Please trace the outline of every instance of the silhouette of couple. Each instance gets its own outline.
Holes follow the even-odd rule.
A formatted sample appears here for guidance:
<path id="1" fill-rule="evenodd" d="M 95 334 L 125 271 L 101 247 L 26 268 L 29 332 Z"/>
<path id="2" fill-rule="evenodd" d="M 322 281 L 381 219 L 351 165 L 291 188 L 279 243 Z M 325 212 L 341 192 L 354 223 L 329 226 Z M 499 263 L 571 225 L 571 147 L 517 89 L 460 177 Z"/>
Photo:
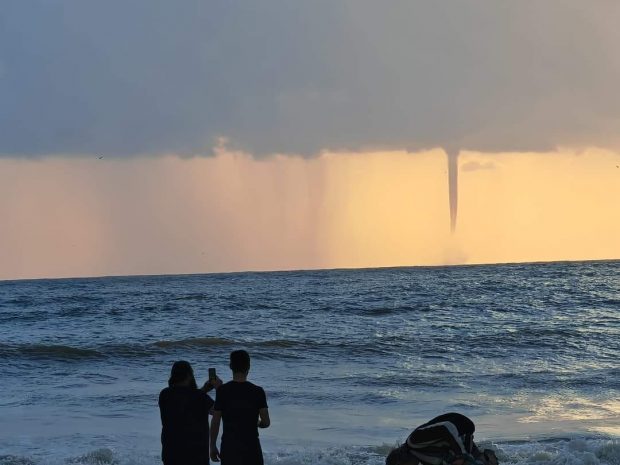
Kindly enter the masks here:
<path id="1" fill-rule="evenodd" d="M 247 380 L 250 364 L 250 356 L 245 350 L 237 350 L 230 354 L 230 366 L 233 376 L 232 380 L 224 384 L 219 377 L 210 378 L 202 387 L 198 388 L 191 365 L 185 361 L 178 361 L 173 364 L 167 388 L 162 390 L 159 397 L 159 403 L 162 425 L 161 441 L 162 445 L 162 460 L 165 465 L 209 465 L 209 457 L 214 462 L 222 461 L 222 465 L 263 465 L 263 457 L 257 428 L 267 428 L 270 424 L 266 395 L 263 389 Z M 221 450 L 216 446 L 221 422 L 223 422 L 223 432 L 221 442 Z M 216 388 L 215 401 L 206 393 Z M 209 429 L 209 415 L 213 416 Z"/>

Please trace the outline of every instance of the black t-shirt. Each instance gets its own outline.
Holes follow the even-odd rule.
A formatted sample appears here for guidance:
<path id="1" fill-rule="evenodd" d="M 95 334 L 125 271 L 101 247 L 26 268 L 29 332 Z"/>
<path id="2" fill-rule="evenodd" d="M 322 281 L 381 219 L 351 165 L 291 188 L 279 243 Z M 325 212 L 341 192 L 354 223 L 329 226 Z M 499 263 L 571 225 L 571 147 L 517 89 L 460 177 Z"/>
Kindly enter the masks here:
<path id="1" fill-rule="evenodd" d="M 262 388 L 248 381 L 243 382 L 231 381 L 217 388 L 214 410 L 222 412 L 223 427 L 222 442 L 226 441 L 245 442 L 255 441 L 258 437 L 258 414 L 260 409 L 267 408 L 266 394 Z"/>
<path id="2" fill-rule="evenodd" d="M 209 454 L 209 429 L 208 414 L 214 403 L 209 396 L 199 389 L 181 386 L 164 388 L 159 395 L 159 405 L 162 424 L 161 440 L 162 444 L 162 461 L 169 464 L 181 463 L 196 464 L 208 464 Z"/>

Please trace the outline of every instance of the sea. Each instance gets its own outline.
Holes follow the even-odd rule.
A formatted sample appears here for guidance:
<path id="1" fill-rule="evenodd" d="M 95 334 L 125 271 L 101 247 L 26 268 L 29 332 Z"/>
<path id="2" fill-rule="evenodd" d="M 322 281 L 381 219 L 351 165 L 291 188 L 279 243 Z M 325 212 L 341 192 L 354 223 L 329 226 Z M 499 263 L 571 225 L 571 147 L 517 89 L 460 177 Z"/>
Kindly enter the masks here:
<path id="1" fill-rule="evenodd" d="M 161 464 L 159 391 L 166 386 L 173 361 L 188 360 L 201 384 L 212 366 L 225 382 L 231 378 L 227 360 L 232 350 L 245 348 L 253 358 L 249 379 L 265 388 L 273 426 L 260 432 L 266 465 L 383 465 L 386 454 L 417 426 L 444 412 L 461 412 L 476 423 L 475 441 L 497 451 L 501 464 L 579 465 L 620 464 L 620 261 L 599 261 L 465 266 L 115 277 L 0 281 L 0 465 L 71 464 L 106 465 Z"/>

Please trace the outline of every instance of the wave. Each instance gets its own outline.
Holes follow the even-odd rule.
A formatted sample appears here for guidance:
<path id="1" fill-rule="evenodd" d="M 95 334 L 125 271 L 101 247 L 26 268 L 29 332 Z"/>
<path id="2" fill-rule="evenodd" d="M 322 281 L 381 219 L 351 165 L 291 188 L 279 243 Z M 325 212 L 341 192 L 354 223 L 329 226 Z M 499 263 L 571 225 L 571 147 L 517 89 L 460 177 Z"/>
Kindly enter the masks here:
<path id="1" fill-rule="evenodd" d="M 21 357 L 42 359 L 72 360 L 105 358 L 104 354 L 94 349 L 73 347 L 64 345 L 30 344 L 15 345 L 5 344 L 0 344 L 0 356 L 7 357 Z"/>
<path id="2" fill-rule="evenodd" d="M 15 344 L 0 344 L 0 357 L 9 359 L 14 358 L 63 360 L 82 360 L 112 358 L 140 358 L 163 354 L 181 349 L 197 349 L 207 347 L 218 347 L 235 345 L 235 341 L 223 338 L 210 337 L 202 338 L 189 338 L 177 340 L 164 340 L 145 344 L 125 343 L 107 344 L 95 347 L 77 347 L 68 345 L 37 343 Z"/>
<path id="3" fill-rule="evenodd" d="M 115 456 L 114 452 L 110 449 L 106 448 L 101 448 L 80 456 L 67 459 L 67 463 L 83 465 L 95 465 L 118 464 L 119 460 Z"/>
<path id="4" fill-rule="evenodd" d="M 492 446 L 496 451 L 500 463 L 508 463 L 516 465 L 527 465 L 535 463 L 586 465 L 596 465 L 601 464 L 616 465 L 620 464 L 620 442 L 619 438 L 611 439 L 563 438 L 565 439 L 550 439 L 538 441 L 511 442 Z"/>
<path id="5" fill-rule="evenodd" d="M 98 359 L 135 359 L 159 356 L 166 354 L 175 355 L 182 351 L 189 352 L 196 351 L 200 352 L 211 349 L 248 348 L 257 359 L 288 358 L 301 358 L 311 356 L 328 356 L 345 351 L 351 356 L 364 356 L 388 353 L 390 349 L 379 344 L 372 345 L 349 343 L 337 341 L 280 339 L 272 339 L 253 341 L 246 341 L 215 337 L 195 337 L 172 340 L 162 340 L 144 343 L 119 343 L 105 344 L 93 347 L 83 347 L 60 344 L 30 343 L 22 344 L 0 344 L 0 357 L 8 359 L 20 358 L 45 360 L 74 361 Z"/>
<path id="6" fill-rule="evenodd" d="M 236 342 L 225 338 L 211 337 L 199 337 L 195 338 L 190 338 L 168 341 L 170 340 L 157 341 L 152 345 L 161 348 L 169 349 L 180 348 L 205 347 L 218 346 L 227 346 L 232 345 Z"/>
<path id="7" fill-rule="evenodd" d="M 291 340 L 281 339 L 272 340 L 262 341 L 254 343 L 255 346 L 262 347 L 285 348 L 291 348 L 300 346 L 305 344 L 303 342 Z"/>
<path id="8" fill-rule="evenodd" d="M 305 351 L 310 351 L 318 349 L 323 351 L 331 349 L 344 350 L 354 354 L 371 353 L 379 353 L 384 351 L 380 346 L 375 344 L 369 345 L 338 341 L 310 340 L 282 339 L 273 339 L 249 341 L 237 340 L 214 337 L 198 337 L 175 340 L 167 340 L 157 341 L 151 345 L 163 349 L 193 349 L 206 347 L 229 346 L 244 347 L 250 349 L 254 348 L 269 349 L 295 349 Z M 256 357 L 267 356 L 271 354 L 262 354 L 256 353 Z M 278 355 L 285 355 L 282 352 Z"/>
<path id="9" fill-rule="evenodd" d="M 526 465 L 537 464 L 560 465 L 566 464 L 575 465 L 620 465 L 620 440 L 611 438 L 552 438 L 548 439 L 499 442 L 497 443 L 486 442 L 479 443 L 482 447 L 495 449 L 501 465 Z M 321 447 L 309 445 L 292 445 L 274 448 L 264 444 L 265 465 L 279 464 L 284 465 L 384 465 L 386 456 L 399 442 L 370 446 L 341 446 Z M 159 451 L 145 451 L 134 450 L 128 451 L 121 449 L 103 447 L 86 453 L 77 453 L 69 457 L 62 457 L 52 451 L 46 459 L 36 459 L 27 455 L 0 455 L 0 465 L 58 465 L 62 464 L 85 465 L 140 465 L 155 462 Z"/>
<path id="10" fill-rule="evenodd" d="M 17 307 L 21 309 L 26 308 L 35 304 L 36 300 L 29 296 L 19 296 L 4 300 L 2 303 L 8 306 L 13 306 Z"/>
<path id="11" fill-rule="evenodd" d="M 37 463 L 31 459 L 27 457 L 11 455 L 0 455 L 0 465 L 34 465 Z"/>
<path id="12" fill-rule="evenodd" d="M 175 301 L 204 301 L 209 299 L 210 297 L 208 294 L 204 293 L 192 293 L 184 295 L 174 298 Z"/>

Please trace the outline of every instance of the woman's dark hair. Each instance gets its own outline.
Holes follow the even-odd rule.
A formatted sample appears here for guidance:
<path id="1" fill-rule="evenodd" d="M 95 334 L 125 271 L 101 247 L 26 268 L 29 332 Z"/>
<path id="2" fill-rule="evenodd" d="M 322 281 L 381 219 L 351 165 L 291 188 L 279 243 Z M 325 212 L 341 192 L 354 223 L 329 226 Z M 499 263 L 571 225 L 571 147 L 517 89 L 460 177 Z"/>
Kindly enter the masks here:
<path id="1" fill-rule="evenodd" d="M 191 378 L 190 383 L 190 387 L 197 388 L 197 385 L 194 376 L 193 370 L 189 362 L 181 360 L 174 363 L 171 370 L 171 374 L 168 382 L 169 388 L 187 379 L 189 375 Z"/>
<path id="2" fill-rule="evenodd" d="M 250 368 L 250 357 L 247 351 L 243 350 L 237 350 L 230 353 L 230 369 L 235 373 L 247 373 Z"/>

